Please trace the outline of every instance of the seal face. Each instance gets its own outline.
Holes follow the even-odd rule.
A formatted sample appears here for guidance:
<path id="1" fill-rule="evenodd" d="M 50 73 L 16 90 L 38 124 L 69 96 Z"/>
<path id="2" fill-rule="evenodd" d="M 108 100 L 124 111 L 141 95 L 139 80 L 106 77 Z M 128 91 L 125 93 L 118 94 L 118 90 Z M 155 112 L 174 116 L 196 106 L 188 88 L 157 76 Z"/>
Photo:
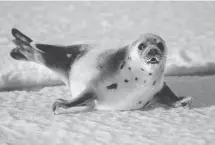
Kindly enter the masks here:
<path id="1" fill-rule="evenodd" d="M 166 61 L 167 48 L 163 39 L 155 34 L 146 34 L 142 35 L 132 43 L 121 48 L 115 49 L 101 49 L 85 44 L 80 44 L 68 46 L 61 46 L 42 44 L 37 43 L 13 27 L 12 34 L 15 38 L 13 41 L 16 46 L 10 53 L 11 57 L 17 60 L 31 61 L 45 66 L 55 72 L 70 89 L 72 96 L 72 100 L 57 99 L 53 104 L 52 108 L 55 113 L 59 107 L 67 108 L 81 106 L 85 105 L 92 106 L 96 109 L 101 110 L 128 110 L 137 109 L 148 106 L 153 98 L 157 98 L 162 103 L 175 107 L 182 106 L 186 106 L 190 104 L 193 98 L 189 97 L 178 97 L 174 94 L 163 80 Z"/>

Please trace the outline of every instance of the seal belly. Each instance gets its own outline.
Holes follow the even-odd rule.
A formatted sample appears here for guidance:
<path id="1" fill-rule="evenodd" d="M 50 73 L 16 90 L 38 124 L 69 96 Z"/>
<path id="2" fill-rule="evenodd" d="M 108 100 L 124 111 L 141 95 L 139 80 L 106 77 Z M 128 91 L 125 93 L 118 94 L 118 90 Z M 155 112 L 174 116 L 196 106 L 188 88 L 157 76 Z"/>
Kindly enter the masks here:
<path id="1" fill-rule="evenodd" d="M 147 102 L 153 98 L 153 97 L 160 89 L 159 85 L 161 84 L 159 80 L 156 80 L 158 83 L 153 86 L 154 81 L 151 80 L 151 78 L 147 79 L 140 79 L 139 82 L 129 80 L 128 78 L 127 83 L 125 79 L 124 79 L 122 75 L 117 75 L 117 76 L 111 79 L 103 81 L 99 81 L 99 82 L 96 86 L 96 90 L 98 98 L 97 102 L 96 103 L 96 109 L 101 110 L 130 110 L 142 108 Z M 134 79 L 135 81 L 135 76 Z"/>
<path id="2" fill-rule="evenodd" d="M 112 93 L 107 94 L 103 94 L 106 95 L 105 99 L 101 100 L 98 100 L 96 105 L 96 109 L 99 110 L 130 110 L 139 109 L 143 107 L 149 101 L 153 98 L 154 94 L 154 92 L 149 90 L 151 89 L 149 88 L 145 88 L 145 92 L 141 91 L 129 92 Z"/>

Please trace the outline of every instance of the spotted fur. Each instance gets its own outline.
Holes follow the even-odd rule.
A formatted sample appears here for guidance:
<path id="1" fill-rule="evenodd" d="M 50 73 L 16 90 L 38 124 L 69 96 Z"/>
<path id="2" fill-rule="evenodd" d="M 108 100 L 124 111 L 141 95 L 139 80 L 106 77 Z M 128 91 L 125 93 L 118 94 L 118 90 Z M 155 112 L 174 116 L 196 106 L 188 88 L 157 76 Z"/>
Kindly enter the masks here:
<path id="1" fill-rule="evenodd" d="M 138 77 L 135 77 L 136 82 L 138 79 Z"/>
<path id="2" fill-rule="evenodd" d="M 172 104 L 177 101 L 181 101 L 182 106 L 187 104 L 183 101 L 183 97 L 179 98 L 174 95 L 163 81 L 163 75 L 166 59 L 167 49 L 165 43 L 162 38 L 154 34 L 148 34 L 142 35 L 136 40 L 130 44 L 120 48 L 114 49 L 106 49 L 92 48 L 91 46 L 84 44 L 80 44 L 68 46 L 60 46 L 36 43 L 31 39 L 16 29 L 12 29 L 12 34 L 15 38 L 13 41 L 17 47 L 12 50 L 10 54 L 14 59 L 36 62 L 54 71 L 70 89 L 73 98 L 70 100 L 57 99 L 52 106 L 54 112 L 60 107 L 67 108 L 81 106 L 87 104 L 93 104 L 94 108 L 100 110 L 130 110 L 148 106 L 155 95 L 159 93 L 162 97 L 163 102 L 169 102 L 166 104 Z M 160 60 L 160 64 L 150 63 L 151 57 L 155 57 Z M 127 69 L 123 69 L 126 63 Z"/>
<path id="3" fill-rule="evenodd" d="M 155 80 L 152 85 L 154 86 L 156 84 L 156 80 Z"/>
<path id="4" fill-rule="evenodd" d="M 117 83 L 114 83 L 108 86 L 107 85 L 107 89 L 117 89 Z"/>
<path id="5" fill-rule="evenodd" d="M 123 68 L 126 62 L 124 60 L 122 64 L 120 67 L 120 69 L 124 69 Z"/>

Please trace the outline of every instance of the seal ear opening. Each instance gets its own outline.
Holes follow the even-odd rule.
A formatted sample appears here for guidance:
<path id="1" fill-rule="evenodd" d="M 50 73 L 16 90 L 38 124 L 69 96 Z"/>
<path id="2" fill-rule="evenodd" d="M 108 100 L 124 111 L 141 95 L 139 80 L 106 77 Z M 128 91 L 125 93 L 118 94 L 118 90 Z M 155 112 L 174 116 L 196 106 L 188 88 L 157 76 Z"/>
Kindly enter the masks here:
<path id="1" fill-rule="evenodd" d="M 31 39 L 27 36 L 22 33 L 17 29 L 16 28 L 12 28 L 11 32 L 14 37 L 22 42 L 27 43 L 27 44 L 32 42 L 34 40 Z"/>

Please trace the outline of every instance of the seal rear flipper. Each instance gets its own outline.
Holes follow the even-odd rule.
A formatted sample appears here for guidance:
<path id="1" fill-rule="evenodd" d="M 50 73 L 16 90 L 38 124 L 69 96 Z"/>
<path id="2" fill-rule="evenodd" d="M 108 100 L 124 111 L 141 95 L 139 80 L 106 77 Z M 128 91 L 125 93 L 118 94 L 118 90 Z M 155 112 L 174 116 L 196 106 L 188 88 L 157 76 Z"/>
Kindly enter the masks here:
<path id="1" fill-rule="evenodd" d="M 18 48 L 16 48 L 12 49 L 12 51 L 10 52 L 10 56 L 15 59 L 18 60 L 23 60 L 27 61 L 28 59 L 22 54 Z"/>
<path id="2" fill-rule="evenodd" d="M 32 39 L 25 35 L 17 29 L 16 28 L 12 28 L 11 32 L 14 37 L 22 42 L 29 44 L 30 43 L 33 41 Z"/>
<path id="3" fill-rule="evenodd" d="M 11 33 L 14 37 L 14 38 L 16 38 L 11 41 L 16 45 L 16 48 L 12 49 L 11 53 L 10 51 L 10 56 L 15 59 L 18 60 L 23 60 L 27 61 L 31 59 L 28 59 L 32 56 L 33 52 L 32 47 L 30 43 L 34 41 L 33 40 L 27 36 L 25 35 L 17 29 L 16 28 L 12 28 Z"/>
<path id="4" fill-rule="evenodd" d="M 73 57 L 80 54 L 84 54 L 89 48 L 90 46 L 86 44 L 76 44 L 68 46 L 55 45 L 45 44 L 39 43 L 35 43 L 35 48 L 38 49 L 43 52 L 46 53 L 54 54 L 59 53 L 72 54 L 73 56 Z"/>
<path id="5" fill-rule="evenodd" d="M 45 53 L 60 53 L 65 51 L 64 48 L 65 50 L 65 46 L 51 45 L 47 44 L 35 43 L 35 47 L 41 51 Z"/>
<path id="6" fill-rule="evenodd" d="M 82 93 L 81 95 L 74 99 L 69 101 L 70 100 L 58 99 L 54 102 L 52 106 L 52 111 L 53 109 L 54 114 L 58 114 L 58 109 L 61 107 L 65 109 L 72 108 L 70 107 L 75 107 L 82 106 L 87 104 L 91 101 L 95 100 L 95 96 L 93 92 L 84 92 L 86 93 Z"/>

